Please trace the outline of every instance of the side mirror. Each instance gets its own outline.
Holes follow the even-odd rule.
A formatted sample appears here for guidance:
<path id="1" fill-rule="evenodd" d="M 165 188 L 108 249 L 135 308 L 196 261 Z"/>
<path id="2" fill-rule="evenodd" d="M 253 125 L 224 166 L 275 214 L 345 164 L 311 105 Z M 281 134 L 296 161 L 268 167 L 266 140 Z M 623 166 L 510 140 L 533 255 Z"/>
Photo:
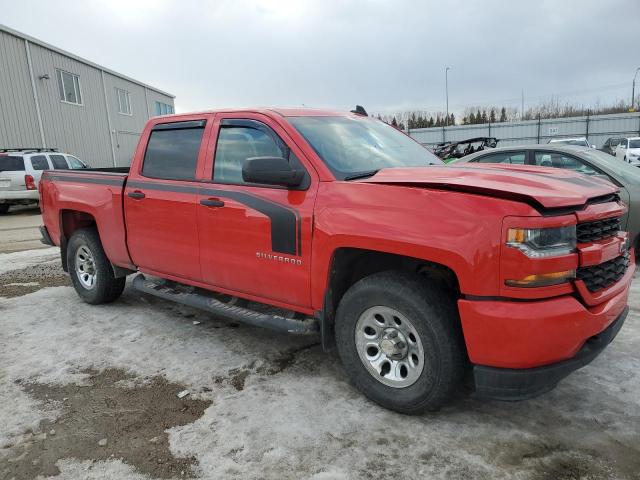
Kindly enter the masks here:
<path id="1" fill-rule="evenodd" d="M 297 170 L 292 168 L 288 161 L 281 157 L 253 157 L 245 159 L 242 169 L 242 174 L 244 182 L 291 187 L 299 186 L 303 181 L 305 174 L 304 170 Z"/>

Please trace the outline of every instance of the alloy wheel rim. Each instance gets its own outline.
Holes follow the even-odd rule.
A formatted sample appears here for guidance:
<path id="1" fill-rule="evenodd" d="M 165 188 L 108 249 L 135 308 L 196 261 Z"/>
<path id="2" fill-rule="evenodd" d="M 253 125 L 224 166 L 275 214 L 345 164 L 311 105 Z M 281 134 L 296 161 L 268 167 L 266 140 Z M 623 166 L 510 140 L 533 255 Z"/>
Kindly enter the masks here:
<path id="1" fill-rule="evenodd" d="M 385 385 L 395 388 L 404 388 L 416 383 L 424 368 L 424 349 L 419 336 L 414 326 L 406 316 L 394 309 L 383 306 L 375 306 L 369 308 L 360 315 L 356 324 L 355 335 L 356 348 L 361 361 L 369 373 L 377 380 Z"/>
<path id="2" fill-rule="evenodd" d="M 89 248 L 85 246 L 81 246 L 76 252 L 75 257 L 75 269 L 77 277 L 83 287 L 89 290 L 93 289 L 95 285 L 97 273 L 96 269 L 94 256 Z"/>

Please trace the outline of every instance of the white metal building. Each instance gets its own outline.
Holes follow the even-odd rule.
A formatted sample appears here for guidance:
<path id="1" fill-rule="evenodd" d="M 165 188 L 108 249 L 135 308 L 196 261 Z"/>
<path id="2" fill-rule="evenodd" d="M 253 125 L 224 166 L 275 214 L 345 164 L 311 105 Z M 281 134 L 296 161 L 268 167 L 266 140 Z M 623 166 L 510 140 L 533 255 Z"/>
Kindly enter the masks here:
<path id="1" fill-rule="evenodd" d="M 4 26 L 0 24 L 0 148 L 44 147 L 55 148 L 79 157 L 92 167 L 128 166 L 145 123 L 152 116 L 174 112 L 174 96 Z"/>

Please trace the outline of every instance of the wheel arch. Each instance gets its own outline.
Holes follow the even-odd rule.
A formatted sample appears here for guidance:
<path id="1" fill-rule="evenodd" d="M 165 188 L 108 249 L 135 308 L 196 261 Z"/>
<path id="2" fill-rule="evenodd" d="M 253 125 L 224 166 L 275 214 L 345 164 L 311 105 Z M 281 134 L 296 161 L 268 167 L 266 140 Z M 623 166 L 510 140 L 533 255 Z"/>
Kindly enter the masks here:
<path id="1" fill-rule="evenodd" d="M 321 329 L 322 344 L 325 351 L 334 348 L 334 332 L 335 314 L 341 299 L 349 288 L 355 283 L 361 279 L 378 272 L 393 270 L 409 272 L 421 276 L 428 282 L 435 282 L 450 292 L 453 298 L 458 298 L 460 294 L 460 286 L 458 277 L 452 268 L 444 264 L 424 259 L 393 253 L 353 247 L 342 247 L 336 249 L 332 254 L 325 287 L 322 311 L 318 313 Z"/>
<path id="2" fill-rule="evenodd" d="M 62 266 L 65 272 L 68 272 L 67 259 L 67 245 L 70 238 L 77 230 L 85 228 L 95 228 L 99 238 L 101 238 L 100 229 L 97 221 L 94 215 L 86 211 L 69 209 L 63 209 L 59 211 L 60 219 L 60 249 Z M 111 267 L 116 278 L 123 277 L 135 272 L 117 265 L 110 261 Z"/>

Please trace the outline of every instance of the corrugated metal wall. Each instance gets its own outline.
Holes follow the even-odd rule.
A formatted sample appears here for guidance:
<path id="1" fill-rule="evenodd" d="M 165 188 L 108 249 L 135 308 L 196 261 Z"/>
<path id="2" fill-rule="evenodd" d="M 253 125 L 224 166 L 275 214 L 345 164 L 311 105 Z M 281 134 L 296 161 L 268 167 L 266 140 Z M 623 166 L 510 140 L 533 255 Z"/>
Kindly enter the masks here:
<path id="1" fill-rule="evenodd" d="M 174 106 L 173 98 L 122 77 L 38 43 L 34 43 L 0 30 L 0 147 L 38 147 L 42 145 L 35 100 L 28 64 L 27 43 L 33 71 L 33 81 L 38 102 L 46 147 L 59 149 L 77 156 L 95 167 L 124 166 L 129 165 L 140 135 L 148 118 L 155 115 L 155 100 Z M 82 104 L 78 105 L 62 102 L 59 94 L 56 68 L 79 75 Z M 120 113 L 116 88 L 129 92 L 131 115 Z M 50 78 L 39 78 L 46 75 Z"/>
<path id="2" fill-rule="evenodd" d="M 640 112 L 631 113 L 550 119 L 475 125 L 465 125 L 411 130 L 410 135 L 423 144 L 431 146 L 444 141 L 459 141 L 474 137 L 487 136 L 492 136 L 500 139 L 499 146 L 546 143 L 552 138 L 575 137 L 587 137 L 590 143 L 600 148 L 609 137 L 616 136 L 640 136 Z"/>
<path id="3" fill-rule="evenodd" d="M 6 148 L 28 146 L 40 146 L 41 142 L 37 117 L 27 61 L 25 41 L 0 31 L 0 145 Z"/>

